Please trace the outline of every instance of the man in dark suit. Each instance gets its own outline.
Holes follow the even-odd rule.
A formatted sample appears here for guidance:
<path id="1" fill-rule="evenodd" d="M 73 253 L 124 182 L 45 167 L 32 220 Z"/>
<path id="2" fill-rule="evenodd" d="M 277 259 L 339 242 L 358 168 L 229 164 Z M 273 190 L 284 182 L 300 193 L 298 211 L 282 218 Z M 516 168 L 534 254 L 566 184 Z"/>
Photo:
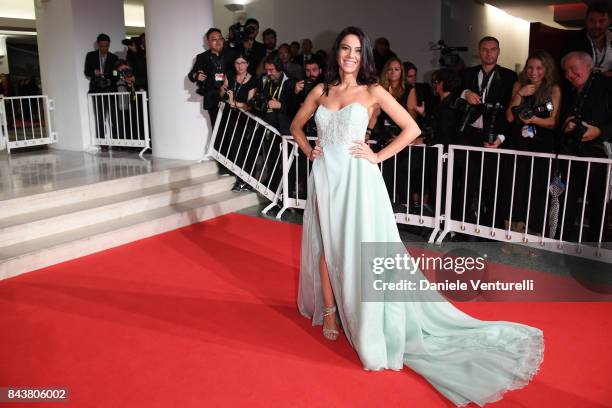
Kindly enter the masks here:
<path id="1" fill-rule="evenodd" d="M 110 41 L 110 37 L 106 34 L 102 33 L 97 36 L 97 49 L 86 54 L 84 69 L 85 76 L 90 80 L 89 93 L 107 93 L 116 91 L 116 79 L 113 75 L 113 71 L 118 60 L 117 56 L 109 51 Z M 97 96 L 93 96 L 95 99 L 93 105 L 95 110 L 96 132 L 96 139 L 107 139 L 109 135 L 104 133 L 104 126 L 106 122 L 112 135 L 115 133 L 116 128 L 111 125 L 117 120 L 111 116 L 114 111 L 115 101 L 111 98 Z"/>
<path id="2" fill-rule="evenodd" d="M 310 39 L 307 38 L 302 41 L 302 53 L 292 60 L 292 62 L 302 67 L 306 66 L 304 65 L 315 57 L 312 53 L 313 45 Z"/>
<path id="3" fill-rule="evenodd" d="M 214 128 L 218 111 L 218 106 L 220 99 L 220 89 L 223 84 L 227 74 L 232 68 L 234 57 L 234 53 L 230 48 L 224 47 L 224 39 L 221 31 L 217 28 L 210 28 L 207 32 L 205 36 L 208 46 L 208 50 L 197 55 L 193 66 L 187 76 L 190 81 L 198 84 L 198 94 L 203 95 L 203 108 L 208 111 L 210 117 L 211 125 Z M 220 164 L 218 166 L 219 174 L 225 175 L 230 173 Z M 215 148 L 219 149 L 220 137 L 215 142 Z"/>
<path id="4" fill-rule="evenodd" d="M 473 116 L 469 119 L 469 124 L 461 136 L 462 144 L 470 146 L 483 147 L 494 149 L 499 147 L 504 141 L 510 125 L 505 119 L 504 113 L 511 99 L 513 85 L 517 80 L 517 75 L 512 71 L 497 64 L 500 51 L 499 42 L 495 37 L 486 36 L 479 41 L 478 47 L 481 64 L 467 69 L 463 72 L 463 91 L 460 96 L 472 107 Z M 480 225 L 495 226 L 493 214 L 496 180 L 497 155 L 485 154 L 482 173 L 482 191 L 479 204 L 479 186 L 481 175 L 481 153 L 470 155 L 468 179 L 467 183 L 466 208 L 461 208 L 461 214 L 465 212 L 467 222 L 476 222 L 477 217 L 480 212 Z M 465 165 L 465 156 L 459 155 L 457 163 L 461 172 L 466 170 L 460 166 Z M 499 103 L 501 105 L 496 112 L 494 122 L 491 108 Z M 482 108 L 486 109 L 484 103 L 489 107 L 488 113 L 483 113 Z M 496 220 L 502 219 L 498 210 Z M 457 176 L 462 179 L 464 174 L 458 172 Z M 486 131 L 492 128 L 492 132 Z"/>
<path id="5" fill-rule="evenodd" d="M 255 76 L 257 73 L 257 69 L 267 54 L 266 50 L 266 46 L 262 43 L 256 40 L 259 30 L 259 22 L 254 18 L 250 18 L 245 21 L 245 26 L 251 28 L 252 32 L 244 43 L 240 44 L 239 49 L 243 52 L 249 63 L 248 70 L 250 74 Z"/>
<path id="6" fill-rule="evenodd" d="M 98 49 L 87 53 L 85 60 L 84 73 L 90 81 L 89 93 L 106 92 L 113 92 L 113 73 L 114 67 L 118 60 L 117 56 L 109 51 L 110 39 L 108 35 L 102 33 L 97 36 L 97 47 Z"/>
<path id="7" fill-rule="evenodd" d="M 605 76 L 612 77 L 612 36 L 609 31 L 609 27 L 612 20 L 609 7 L 606 2 L 598 2 L 589 4 L 585 19 L 585 27 L 581 30 L 577 31 L 565 50 L 564 55 L 572 51 L 582 51 L 588 53 L 593 60 L 593 71 L 602 72 Z"/>

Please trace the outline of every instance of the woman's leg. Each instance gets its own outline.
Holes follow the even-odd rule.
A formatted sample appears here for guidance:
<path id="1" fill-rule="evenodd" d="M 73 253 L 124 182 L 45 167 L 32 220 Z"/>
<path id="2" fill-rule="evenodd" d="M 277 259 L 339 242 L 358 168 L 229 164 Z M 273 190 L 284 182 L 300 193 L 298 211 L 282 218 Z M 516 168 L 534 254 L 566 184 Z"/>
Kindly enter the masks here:
<path id="1" fill-rule="evenodd" d="M 320 274 L 321 284 L 323 295 L 324 307 L 327 309 L 332 308 L 335 304 L 333 292 L 329 276 L 329 273 L 323 250 L 321 252 L 319 268 Z M 336 312 L 324 315 L 323 327 L 328 329 L 337 330 L 336 317 Z"/>
<path id="2" fill-rule="evenodd" d="M 320 278 L 324 304 L 324 308 L 328 309 L 333 307 L 335 305 L 335 301 L 328 270 L 327 264 L 323 247 L 322 246 L 320 255 L 319 266 Z M 336 317 L 336 313 L 331 313 L 324 316 L 323 328 L 337 330 Z M 315 208 L 317 212 L 317 218 L 320 224 L 321 221 L 318 208 L 318 201 L 315 197 Z"/>

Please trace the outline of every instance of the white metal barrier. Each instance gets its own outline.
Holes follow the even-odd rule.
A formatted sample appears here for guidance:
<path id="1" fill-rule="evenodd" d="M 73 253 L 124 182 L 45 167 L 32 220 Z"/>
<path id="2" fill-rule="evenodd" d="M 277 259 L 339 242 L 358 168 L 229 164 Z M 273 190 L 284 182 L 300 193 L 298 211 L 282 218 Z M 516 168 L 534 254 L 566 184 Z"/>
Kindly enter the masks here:
<path id="1" fill-rule="evenodd" d="M 6 148 L 9 153 L 14 149 L 18 148 L 52 144 L 57 142 L 57 135 L 53 130 L 51 112 L 54 108 L 53 100 L 49 99 L 48 95 L 36 95 L 32 96 L 0 97 L 0 148 Z"/>
<path id="2" fill-rule="evenodd" d="M 612 188 L 612 160 L 510 150 L 451 145 L 446 155 L 442 146 L 411 145 L 399 154 L 379 165 L 387 186 L 397 222 L 432 229 L 429 242 L 441 243 L 449 232 L 460 233 L 505 242 L 522 244 L 552 251 L 612 262 L 612 249 L 604 247 L 605 217 Z M 273 206 L 281 205 L 277 219 L 289 208 L 305 208 L 307 197 L 306 185 L 311 165 L 291 136 L 281 136 L 278 131 L 250 113 L 221 104 L 214 128 L 211 155 L 271 201 L 263 212 L 267 213 Z M 600 216 L 601 224 L 588 226 L 590 230 L 596 229 L 594 239 L 586 243 L 584 234 L 589 208 L 591 220 L 597 219 L 593 214 Z M 512 219 L 525 217 L 520 229 L 514 228 Z M 578 234 L 576 238 L 566 236 L 575 225 Z M 427 189 L 434 198 L 430 198 L 431 208 L 426 208 Z M 499 227 L 499 220 L 509 220 L 503 227 Z M 596 186 L 591 176 L 596 174 L 599 178 Z M 519 187 L 524 189 L 522 194 L 514 194 Z M 462 161 L 460 173 L 454 168 Z M 308 137 L 311 144 L 317 137 Z M 596 189 L 601 197 L 593 195 Z"/>
<path id="3" fill-rule="evenodd" d="M 148 99 L 146 91 L 132 92 L 89 93 L 88 96 L 89 120 L 93 146 L 104 146 L 137 147 L 142 148 L 140 154 L 141 158 L 147 150 L 151 149 L 150 135 L 149 130 Z"/>
<path id="4" fill-rule="evenodd" d="M 379 167 L 384 178 L 390 181 L 388 187 L 392 203 L 405 202 L 405 206 L 395 206 L 395 212 L 396 222 L 409 225 L 429 228 L 433 230 L 430 235 L 429 242 L 433 242 L 440 230 L 441 214 L 441 199 L 443 179 L 443 169 L 444 153 L 442 145 L 428 147 L 424 145 L 410 145 L 403 152 L 381 163 Z M 268 207 L 270 208 L 278 203 L 279 199 L 282 198 L 282 207 L 275 217 L 280 219 L 285 211 L 290 208 L 305 209 L 307 197 L 307 178 L 310 173 L 311 164 L 301 151 L 292 136 L 283 136 L 283 175 L 282 194 Z M 411 186 L 420 185 L 420 197 L 426 197 L 427 184 L 430 180 L 426 180 L 427 169 L 431 165 L 428 158 L 432 156 L 432 163 L 436 171 L 435 177 L 436 181 L 433 186 L 436 200 L 431 209 L 431 213 L 426 213 L 427 204 L 424 199 L 419 199 L 416 208 L 410 205 L 413 201 L 411 195 Z M 406 159 L 407 165 L 403 174 L 406 178 L 407 186 L 405 200 L 401 199 L 398 192 L 398 162 L 402 159 Z M 414 156 L 420 156 L 420 166 L 412 166 Z M 317 137 L 307 137 L 311 143 L 315 141 Z"/>
<path id="5" fill-rule="evenodd" d="M 440 243 L 450 231 L 505 242 L 518 243 L 551 251 L 612 262 L 612 249 L 603 247 L 603 236 L 607 226 L 605 222 L 610 192 L 612 160 L 501 149 L 493 149 L 455 145 L 450 145 L 448 156 L 444 230 L 436 241 Z M 590 225 L 594 230 L 590 242 L 584 242 L 587 203 L 589 204 L 591 220 L 599 220 L 600 226 Z M 494 204 L 488 222 L 482 220 L 483 204 L 488 198 Z M 515 210 L 523 214 L 520 228 L 511 228 Z M 476 203 L 474 214 L 467 215 L 471 197 Z M 567 236 L 567 230 L 571 231 L 577 226 L 577 240 Z M 489 191 L 485 191 L 485 177 L 493 177 L 488 184 L 495 187 Z M 517 187 L 526 188 L 521 195 L 516 195 Z M 462 166 L 456 169 L 457 157 L 461 157 Z M 602 179 L 594 180 L 595 170 Z M 499 227 L 499 220 L 504 220 L 504 228 Z M 494 166 L 495 172 L 486 174 Z M 539 224 L 534 228 L 529 222 Z M 475 188 L 469 189 L 470 181 Z M 458 169 L 463 174 L 454 174 Z M 469 166 L 480 167 L 475 170 Z M 458 184 L 464 187 L 457 189 Z M 521 172 L 526 178 L 520 177 Z"/>
<path id="6" fill-rule="evenodd" d="M 262 211 L 266 213 L 278 201 L 282 186 L 282 138 L 279 132 L 260 118 L 246 111 L 233 107 L 221 102 L 214 127 L 208 154 L 231 171 L 237 176 L 271 201 L 272 205 Z"/>

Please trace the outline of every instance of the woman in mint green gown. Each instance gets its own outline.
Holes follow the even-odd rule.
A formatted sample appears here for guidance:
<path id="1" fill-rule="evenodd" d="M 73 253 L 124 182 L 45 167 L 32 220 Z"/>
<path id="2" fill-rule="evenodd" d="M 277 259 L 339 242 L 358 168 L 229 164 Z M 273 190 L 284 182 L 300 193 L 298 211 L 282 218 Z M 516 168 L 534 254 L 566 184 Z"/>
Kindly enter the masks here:
<path id="1" fill-rule="evenodd" d="M 338 337 L 341 328 L 358 355 L 365 370 L 400 369 L 405 365 L 423 376 L 441 393 L 458 406 L 472 402 L 481 406 L 500 399 L 505 392 L 525 386 L 536 373 L 543 359 L 544 344 L 542 330 L 517 323 L 498 321 L 480 321 L 462 312 L 438 296 L 427 297 L 418 293 L 406 294 L 406 298 L 371 301 L 362 297 L 362 292 L 369 283 L 362 273 L 362 243 L 402 243 L 385 185 L 377 164 L 397 153 L 418 136 L 420 131 L 405 109 L 385 90 L 377 85 L 371 48 L 368 38 L 358 27 L 348 27 L 340 33 L 333 48 L 326 80 L 311 91 L 292 124 L 291 131 L 301 149 L 313 162 L 308 182 L 308 199 L 304 215 L 298 305 L 300 313 L 311 319 L 313 325 L 323 325 L 324 336 L 332 341 Z M 402 130 L 395 140 L 378 153 L 374 153 L 364 141 L 369 120 L 373 112 L 380 107 Z M 301 128 L 314 113 L 318 130 L 318 141 L 314 149 L 308 142 Z M 425 279 L 418 270 L 414 279 Z"/>

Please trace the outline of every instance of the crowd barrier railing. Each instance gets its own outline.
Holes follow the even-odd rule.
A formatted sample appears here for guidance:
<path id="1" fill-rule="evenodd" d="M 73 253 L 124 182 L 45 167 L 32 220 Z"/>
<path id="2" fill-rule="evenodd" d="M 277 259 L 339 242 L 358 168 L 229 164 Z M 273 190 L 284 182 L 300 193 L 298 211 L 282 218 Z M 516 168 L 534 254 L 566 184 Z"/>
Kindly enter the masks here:
<path id="1" fill-rule="evenodd" d="M 57 142 L 57 134 L 53 130 L 53 123 L 51 114 L 54 109 L 54 105 L 53 100 L 46 95 L 35 95 L 33 96 L 24 96 L 6 97 L 0 96 L 0 149 L 6 149 L 9 154 L 12 150 L 18 148 L 52 144 Z"/>
<path id="2" fill-rule="evenodd" d="M 448 233 L 453 232 L 504 242 L 520 244 L 556 252 L 612 262 L 612 249 L 604 247 L 604 235 L 608 227 L 606 221 L 610 195 L 612 160 L 604 158 L 582 157 L 502 149 L 492 149 L 450 144 L 448 153 L 445 209 L 443 218 L 444 229 L 435 242 L 441 243 Z M 587 223 L 591 232 L 590 239 L 584 240 Z M 589 208 L 589 219 L 587 220 L 587 203 Z"/>
<path id="3" fill-rule="evenodd" d="M 605 222 L 611 196 L 612 160 L 510 150 L 450 145 L 446 154 L 443 146 L 410 145 L 400 153 L 380 164 L 380 170 L 387 186 L 397 223 L 432 229 L 428 241 L 441 243 L 449 233 L 459 233 L 501 242 L 520 244 L 572 255 L 612 262 L 612 250 L 606 247 L 604 236 L 607 226 Z M 263 212 L 267 213 L 272 207 L 281 206 L 276 216 L 279 220 L 289 208 L 305 209 L 307 197 L 307 181 L 312 164 L 303 154 L 291 136 L 284 136 L 261 119 L 247 112 L 221 104 L 213 132 L 211 155 L 271 201 Z M 313 144 L 317 137 L 308 137 Z M 591 236 L 586 238 L 587 225 Z"/>
<path id="4" fill-rule="evenodd" d="M 141 148 L 140 154 L 141 158 L 146 151 L 151 149 L 148 108 L 148 97 L 145 91 L 132 92 L 88 93 L 89 124 L 92 136 L 92 146 L 127 147 L 136 147 Z"/>
<path id="5" fill-rule="evenodd" d="M 278 202 L 282 187 L 282 137 L 278 131 L 260 118 L 244 110 L 232 107 L 222 102 L 220 104 L 209 147 L 208 155 L 216 160 L 231 171 L 239 178 L 245 182 L 273 203 L 264 210 L 265 214 Z"/>

